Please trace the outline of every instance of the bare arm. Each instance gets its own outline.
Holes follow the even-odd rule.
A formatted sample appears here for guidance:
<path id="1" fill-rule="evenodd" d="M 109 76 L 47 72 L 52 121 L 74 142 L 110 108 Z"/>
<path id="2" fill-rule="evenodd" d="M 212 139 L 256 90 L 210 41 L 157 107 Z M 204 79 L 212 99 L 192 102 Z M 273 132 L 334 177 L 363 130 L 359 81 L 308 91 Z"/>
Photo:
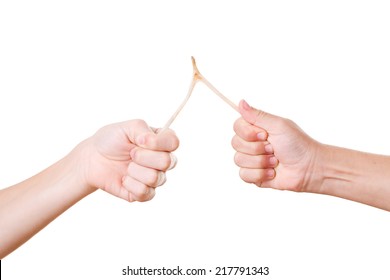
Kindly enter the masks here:
<path id="1" fill-rule="evenodd" d="M 247 103 L 242 101 L 239 107 L 242 118 L 237 120 L 234 127 L 236 134 L 232 140 L 232 145 L 236 149 L 235 162 L 240 167 L 240 176 L 245 181 L 263 187 L 286 190 L 324 194 L 335 196 L 369 205 L 390 211 L 390 157 L 381 155 L 370 154 L 352 150 L 321 144 L 310 137 L 299 128 L 294 122 L 250 107 Z"/>
<path id="2" fill-rule="evenodd" d="M 319 157 L 315 170 L 316 174 L 313 177 L 312 187 L 308 186 L 308 191 L 335 196 L 362 203 L 386 210 L 390 212 L 390 157 L 381 155 L 372 154 L 331 146 L 321 145 Z"/>
<path id="3" fill-rule="evenodd" d="M 4 257 L 25 242 L 71 206 L 95 190 L 82 184 L 82 180 L 77 175 L 77 169 L 76 157 L 73 153 L 66 157 L 35 176 L 9 188 L 0 191 L 0 258 Z"/>
<path id="4" fill-rule="evenodd" d="M 152 199 L 155 193 L 155 188 L 165 183 L 165 172 L 174 167 L 176 161 L 174 156 L 170 153 L 178 147 L 179 142 L 173 131 L 169 130 L 157 134 L 144 122 L 139 119 L 107 126 L 99 130 L 95 135 L 79 144 L 70 154 L 40 173 L 20 183 L 0 191 L 0 260 L 17 248 L 61 214 L 77 202 L 99 188 L 128 201 L 146 201 Z"/>

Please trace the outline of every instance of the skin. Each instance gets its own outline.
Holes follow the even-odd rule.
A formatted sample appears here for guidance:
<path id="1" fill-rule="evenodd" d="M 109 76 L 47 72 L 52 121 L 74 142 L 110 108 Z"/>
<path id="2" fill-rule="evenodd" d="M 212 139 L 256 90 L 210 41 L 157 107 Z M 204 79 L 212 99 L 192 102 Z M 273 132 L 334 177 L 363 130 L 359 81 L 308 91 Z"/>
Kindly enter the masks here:
<path id="1" fill-rule="evenodd" d="M 177 160 L 171 152 L 178 148 L 179 141 L 173 131 L 168 129 L 158 134 L 142 120 L 132 120 L 125 122 L 109 125 L 101 129 L 94 135 L 81 143 L 65 157 L 40 173 L 20 183 L 0 191 L 0 259 L 5 257 L 29 239 L 65 211 L 83 198 L 97 190 L 101 189 L 113 195 L 131 202 L 136 201 L 147 201 L 153 198 L 155 194 L 155 189 L 166 182 L 165 172 L 175 166 Z"/>
<path id="2" fill-rule="evenodd" d="M 304 132 L 291 120 L 279 117 L 256 109 L 248 105 L 244 100 L 239 103 L 239 111 L 242 117 L 235 122 L 234 127 L 236 134 L 232 140 L 232 145 L 236 152 L 234 160 L 240 168 L 240 176 L 245 182 L 252 183 L 260 187 L 299 192 L 308 192 L 334 196 L 362 203 L 390 211 L 390 156 L 372 154 L 321 144 L 310 137 Z"/>
<path id="3" fill-rule="evenodd" d="M 65 157 L 42 172 L 20 183 L 0 191 L 0 259 L 4 258 L 65 211 L 80 200 L 98 189 L 102 189 L 111 194 L 128 201 L 148 201 L 154 197 L 155 189 L 166 182 L 165 172 L 175 166 L 176 160 L 172 153 L 179 146 L 179 141 L 174 132 L 168 129 L 158 133 L 141 120 L 133 120 L 104 127 L 94 135 L 81 143 Z M 235 135 L 232 140 L 232 146 L 237 151 L 234 160 L 240 168 L 240 176 L 244 181 L 262 187 L 301 192 L 309 192 L 335 196 L 362 203 L 390 211 L 390 172 L 390 157 L 365 153 L 322 144 L 309 137 L 292 121 L 250 107 L 244 100 L 239 103 L 239 111 L 242 116 L 234 124 Z"/>

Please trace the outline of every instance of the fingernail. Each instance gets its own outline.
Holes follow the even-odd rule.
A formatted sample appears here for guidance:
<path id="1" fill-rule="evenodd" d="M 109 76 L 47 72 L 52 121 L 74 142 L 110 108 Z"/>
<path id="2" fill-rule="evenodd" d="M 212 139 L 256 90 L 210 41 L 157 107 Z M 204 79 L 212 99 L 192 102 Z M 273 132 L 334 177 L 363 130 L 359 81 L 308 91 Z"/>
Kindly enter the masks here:
<path id="1" fill-rule="evenodd" d="M 264 148 L 265 152 L 270 153 L 270 154 L 274 152 L 273 148 L 271 144 L 267 144 Z"/>
<path id="2" fill-rule="evenodd" d="M 251 108 L 248 103 L 244 100 L 242 100 L 242 105 L 243 109 L 247 111 L 251 109 Z"/>
<path id="3" fill-rule="evenodd" d="M 268 178 L 272 179 L 273 178 L 275 177 L 276 173 L 274 169 L 269 169 L 268 171 L 267 169 L 267 174 Z"/>
<path id="4" fill-rule="evenodd" d="M 266 133 L 262 132 L 261 132 L 257 134 L 257 139 L 260 140 L 264 140 L 262 141 L 266 140 L 267 136 Z"/>
<path id="5" fill-rule="evenodd" d="M 177 164 L 177 160 L 176 156 L 172 153 L 168 154 L 170 155 L 171 162 L 169 167 L 168 170 L 169 170 L 173 169 L 176 165 Z"/>
<path id="6" fill-rule="evenodd" d="M 158 177 L 157 187 L 158 186 L 159 186 L 163 185 L 166 181 L 166 176 L 164 172 L 159 172 Z"/>

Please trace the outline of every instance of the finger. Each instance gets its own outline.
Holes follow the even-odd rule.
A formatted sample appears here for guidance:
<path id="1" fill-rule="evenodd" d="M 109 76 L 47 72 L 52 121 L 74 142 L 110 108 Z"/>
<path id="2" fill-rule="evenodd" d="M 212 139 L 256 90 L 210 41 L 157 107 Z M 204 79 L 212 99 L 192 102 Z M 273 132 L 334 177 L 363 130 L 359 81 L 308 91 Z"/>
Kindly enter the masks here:
<path id="1" fill-rule="evenodd" d="M 257 169 L 241 168 L 239 173 L 242 180 L 243 180 L 248 183 L 261 184 L 261 182 L 267 181 L 273 179 L 275 176 L 275 170 L 271 168 L 267 169 Z"/>
<path id="2" fill-rule="evenodd" d="M 123 181 L 122 184 L 119 188 L 119 191 L 116 193 L 112 193 L 116 196 L 120 198 L 128 201 L 129 202 L 134 202 L 135 200 L 132 194 L 123 186 Z"/>
<path id="3" fill-rule="evenodd" d="M 236 135 L 232 138 L 232 139 L 231 143 L 233 148 L 237 151 L 243 153 L 252 155 L 271 154 L 273 153 L 273 149 L 271 144 L 269 142 L 265 141 L 252 142 L 248 142 L 244 140 L 240 137 Z"/>
<path id="4" fill-rule="evenodd" d="M 170 165 L 167 170 L 170 170 L 176 167 L 177 163 L 177 158 L 173 153 L 169 153 L 171 159 L 170 161 Z"/>
<path id="5" fill-rule="evenodd" d="M 129 176 L 125 176 L 122 184 L 125 189 L 129 192 L 129 196 L 128 200 L 131 201 L 147 201 L 152 199 L 155 195 L 155 189 L 147 186 L 144 184 Z"/>
<path id="6" fill-rule="evenodd" d="M 132 143 L 136 143 L 136 138 L 140 135 L 150 133 L 154 133 L 153 131 L 144 120 L 137 119 L 135 120 L 131 120 L 120 123 L 119 124 L 122 129 L 126 134 L 129 139 Z"/>
<path id="7" fill-rule="evenodd" d="M 136 147 L 131 150 L 130 155 L 132 160 L 139 165 L 146 167 L 163 171 L 169 170 L 173 168 L 176 164 L 177 160 L 174 154 L 165 152 L 155 151 Z"/>
<path id="8" fill-rule="evenodd" d="M 138 146 L 152 150 L 161 151 L 171 152 L 177 149 L 179 145 L 179 140 L 174 132 L 169 129 L 167 129 L 157 134 L 153 132 L 146 133 L 140 134 L 136 137 L 135 142 Z"/>
<path id="9" fill-rule="evenodd" d="M 134 162 L 131 162 L 128 167 L 128 168 L 127 172 L 129 176 L 142 183 L 150 187 L 157 187 L 163 185 L 166 181 L 166 177 L 164 172 L 150 168 L 145 167 L 138 164 Z"/>
<path id="10" fill-rule="evenodd" d="M 239 104 L 239 111 L 243 118 L 249 123 L 262 128 L 269 132 L 270 132 L 274 129 L 273 128 L 278 121 L 282 120 L 282 118 L 276 116 L 255 108 L 251 107 L 245 100 L 241 100 Z"/>
<path id="11" fill-rule="evenodd" d="M 266 131 L 263 129 L 248 122 L 243 118 L 240 118 L 235 121 L 234 126 L 233 128 L 237 135 L 238 135 L 243 139 L 250 142 L 262 140 L 262 141 L 267 140 L 268 135 Z"/>
<path id="12" fill-rule="evenodd" d="M 169 129 L 165 130 L 158 134 L 155 133 L 156 130 L 149 127 L 145 121 L 141 120 L 130 120 L 119 124 L 126 134 L 130 141 L 138 146 L 149 149 L 153 150 L 164 151 L 173 151 L 177 149 L 179 145 L 179 141 L 177 137 L 173 131 Z"/>
<path id="13" fill-rule="evenodd" d="M 275 156 L 271 155 L 258 155 L 254 156 L 241 153 L 236 153 L 234 158 L 234 162 L 241 168 L 262 169 L 274 168 L 278 165 L 278 161 Z"/>

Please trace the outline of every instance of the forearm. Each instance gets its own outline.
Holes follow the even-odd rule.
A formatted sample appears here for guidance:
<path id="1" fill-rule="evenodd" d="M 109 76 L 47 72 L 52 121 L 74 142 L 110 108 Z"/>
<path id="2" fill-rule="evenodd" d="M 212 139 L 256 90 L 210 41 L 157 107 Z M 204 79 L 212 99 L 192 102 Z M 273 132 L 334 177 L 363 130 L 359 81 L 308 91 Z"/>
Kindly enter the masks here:
<path id="1" fill-rule="evenodd" d="M 78 201 L 94 190 L 83 185 L 77 171 L 77 157 L 72 153 L 40 173 L 22 182 L 7 189 L 0 191 L 0 259 L 4 257 L 25 242 L 44 227 Z"/>
<path id="2" fill-rule="evenodd" d="M 372 154 L 331 146 L 323 145 L 320 150 L 320 154 L 316 164 L 317 182 L 313 184 L 313 188 L 308 187 L 313 192 L 335 196 L 362 203 L 390 211 L 390 157 L 386 156 Z"/>

